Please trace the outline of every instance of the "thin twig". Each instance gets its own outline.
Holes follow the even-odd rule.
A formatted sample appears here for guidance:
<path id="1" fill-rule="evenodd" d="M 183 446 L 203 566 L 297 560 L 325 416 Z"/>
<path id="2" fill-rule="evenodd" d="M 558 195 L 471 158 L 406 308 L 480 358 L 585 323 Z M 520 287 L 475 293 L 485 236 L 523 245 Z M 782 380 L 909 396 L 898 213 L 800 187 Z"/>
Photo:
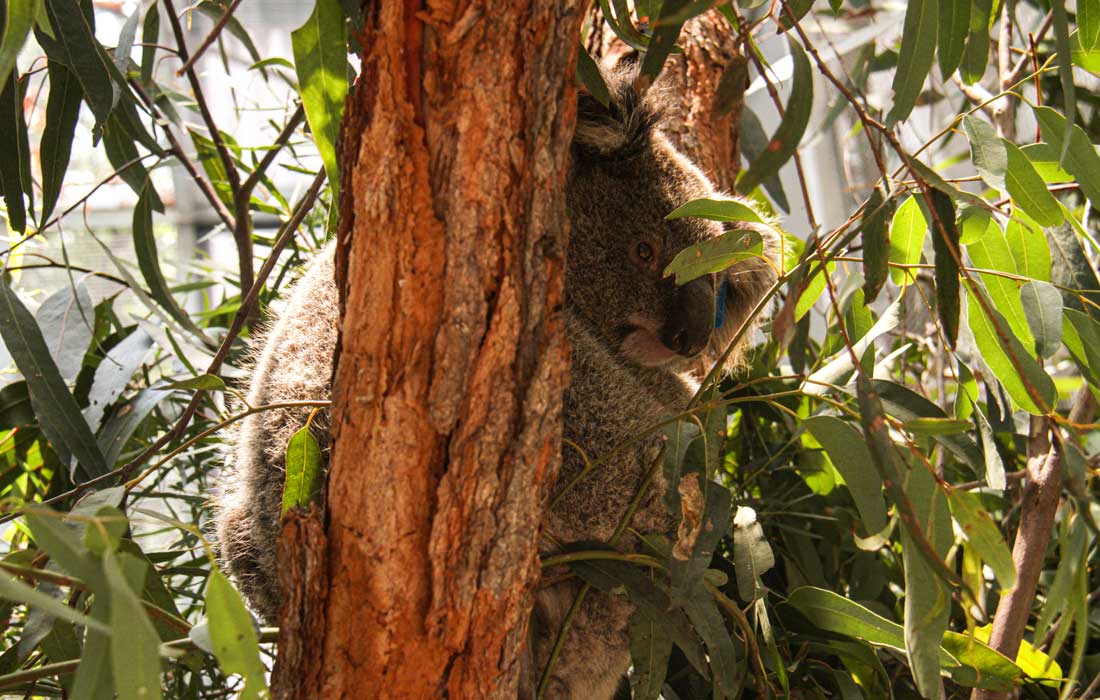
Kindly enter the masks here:
<path id="1" fill-rule="evenodd" d="M 183 76 L 187 71 L 191 70 L 196 62 L 214 41 L 232 17 L 241 0 L 233 0 L 230 6 L 226 9 L 224 14 L 217 22 L 210 32 L 199 46 L 176 72 L 177 77 Z"/>

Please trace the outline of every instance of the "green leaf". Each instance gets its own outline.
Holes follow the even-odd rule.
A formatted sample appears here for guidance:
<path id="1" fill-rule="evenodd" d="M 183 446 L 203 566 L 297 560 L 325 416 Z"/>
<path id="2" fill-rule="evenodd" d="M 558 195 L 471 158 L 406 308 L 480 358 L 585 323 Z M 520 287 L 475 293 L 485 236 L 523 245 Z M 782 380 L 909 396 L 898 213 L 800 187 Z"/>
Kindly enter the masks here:
<path id="1" fill-rule="evenodd" d="M 925 235 L 928 227 L 927 221 L 916 199 L 910 195 L 898 208 L 891 222 L 890 229 L 890 241 L 889 262 L 908 266 L 919 264 Z M 896 284 L 903 286 L 915 281 L 917 269 L 913 268 L 903 268 L 893 267 L 890 271 L 891 280 Z"/>
<path id="2" fill-rule="evenodd" d="M 83 542 L 89 551 L 97 555 L 117 551 L 121 538 L 129 527 L 128 519 L 119 509 L 112 506 L 102 506 L 96 513 L 94 518 L 85 525 Z"/>
<path id="3" fill-rule="evenodd" d="M 782 31 L 787 31 L 795 26 L 795 20 L 801 20 L 812 8 L 814 0 L 784 0 L 783 7 L 779 12 L 779 24 Z M 792 13 L 794 16 L 794 21 L 790 18 Z"/>
<path id="4" fill-rule="evenodd" d="M 1100 320 L 1100 314 L 1094 305 L 1100 303 L 1100 279 L 1082 245 L 1081 241 L 1073 226 L 1063 225 L 1047 230 L 1051 260 L 1051 282 L 1072 290 L 1077 293 L 1065 292 L 1063 296 L 1063 305 L 1068 308 L 1081 310 Z M 1077 297 L 1078 293 L 1091 302 L 1087 304 Z"/>
<path id="5" fill-rule="evenodd" d="M 138 200 L 134 208 L 132 222 L 132 238 L 139 268 L 153 298 L 166 311 L 185 328 L 199 337 L 203 336 L 202 331 L 196 326 L 189 313 L 176 302 L 161 269 L 153 226 L 153 206 L 159 199 L 151 181 L 147 181 L 140 191 Z"/>
<path id="6" fill-rule="evenodd" d="M 1066 308 L 1064 314 L 1065 318 L 1064 329 L 1074 331 L 1064 335 L 1067 348 L 1083 367 L 1083 375 L 1095 386 L 1100 388 L 1100 323 L 1096 319 L 1074 309 Z"/>
<path id="7" fill-rule="evenodd" d="M 949 489 L 947 493 L 952 515 L 958 523 L 969 544 L 992 570 L 1001 585 L 1002 591 L 1006 592 L 1016 586 L 1016 574 L 1011 553 L 996 523 L 987 511 L 982 507 L 981 498 L 977 494 L 959 489 Z"/>
<path id="8" fill-rule="evenodd" d="M 104 555 L 103 569 L 109 588 L 111 629 L 126 632 L 112 635 L 110 644 L 112 673 L 120 700 L 159 700 L 162 696 L 160 680 L 159 639 L 139 597 L 148 571 L 148 564 L 135 556 L 122 552 L 116 554 L 108 552 Z"/>
<path id="9" fill-rule="evenodd" d="M 1071 182 L 1075 179 L 1071 174 L 1063 169 L 1060 163 L 1060 152 L 1050 144 L 1046 143 L 1033 143 L 1022 146 L 1021 150 L 1027 157 L 1041 178 L 1048 184 L 1058 184 Z"/>
<path id="10" fill-rule="evenodd" d="M 1026 156 L 1016 145 L 1006 140 L 1002 140 L 1007 153 L 1008 161 L 1005 182 L 1008 192 L 1014 203 L 1026 212 L 1039 224 L 1046 227 L 1058 225 L 1063 222 L 1064 218 L 1058 202 L 1048 190 L 1045 183 L 1035 170 Z"/>
<path id="11" fill-rule="evenodd" d="M 1004 316 L 999 313 L 987 297 L 984 302 L 993 316 L 987 315 L 978 300 L 978 295 L 985 293 L 968 285 L 968 321 L 978 349 L 983 359 L 1000 382 L 1017 406 L 1035 415 L 1044 415 L 1052 409 L 1057 395 L 1054 383 L 1030 352 L 1013 333 Z M 1029 391 L 1028 385 L 1035 394 L 1034 398 Z"/>
<path id="12" fill-rule="evenodd" d="M 1100 0 L 1076 0 L 1077 14 L 1076 18 L 1078 30 L 1077 34 L 1080 40 L 1081 47 L 1088 52 L 1100 46 Z"/>
<path id="13" fill-rule="evenodd" d="M 990 50 L 990 25 L 992 18 L 993 0 L 972 0 L 967 41 L 963 56 L 960 73 L 966 85 L 973 84 L 981 80 L 985 72 Z"/>
<path id="14" fill-rule="evenodd" d="M 208 374 L 204 374 L 187 379 L 169 382 L 163 386 L 167 389 L 198 391 L 198 390 L 211 391 L 219 391 L 227 389 L 225 383 L 219 376 Z"/>
<path id="15" fill-rule="evenodd" d="M 860 232 L 863 249 L 863 261 L 862 266 L 864 278 L 863 292 L 866 303 L 871 303 L 876 299 L 889 274 L 889 256 L 890 246 L 889 223 L 893 218 L 897 205 L 897 200 L 893 197 L 885 201 L 881 187 L 877 185 L 863 208 L 864 213 L 861 221 Z"/>
<path id="16" fill-rule="evenodd" d="M 847 422 L 833 416 L 820 415 L 807 417 L 802 423 L 827 452 L 835 468 L 842 475 L 863 522 L 865 533 L 869 535 L 879 532 L 886 526 L 887 518 L 883 496 L 881 478 L 873 463 L 862 434 Z"/>
<path id="17" fill-rule="evenodd" d="M 1035 339 L 1035 350 L 1039 357 L 1049 358 L 1057 352 L 1062 343 L 1062 297 L 1058 289 L 1046 282 L 1034 281 L 1024 284 L 1020 289 L 1021 302 L 1028 324 Z"/>
<path id="18" fill-rule="evenodd" d="M 110 660 L 110 636 L 106 633 L 89 628 L 86 632 L 80 663 L 75 675 L 71 697 L 89 700 L 114 700 L 115 696 Z M 91 613 L 92 618 L 102 624 L 105 629 L 109 629 L 109 598 L 105 595 L 95 597 L 92 602 Z"/>
<path id="19" fill-rule="evenodd" d="M 1063 166 L 1078 182 L 1082 191 L 1090 201 L 1100 201 L 1100 158 L 1089 139 L 1083 130 L 1050 107 L 1034 107 L 1034 112 L 1039 124 L 1043 138 L 1060 153 L 1060 160 Z"/>
<path id="20" fill-rule="evenodd" d="M 904 632 L 906 650 L 917 687 L 924 698 L 940 698 L 939 646 L 948 625 L 951 607 L 951 591 L 929 563 L 906 526 L 901 532 L 905 587 Z M 917 524 L 939 558 L 944 558 L 953 543 L 951 518 L 945 495 L 924 463 L 909 466 L 903 487 L 918 520 Z"/>
<path id="21" fill-rule="evenodd" d="M 940 12 L 938 36 L 938 59 L 942 79 L 946 82 L 959 66 L 961 62 L 970 20 L 971 6 L 971 0 L 940 0 Z"/>
<path id="22" fill-rule="evenodd" d="M 685 203 L 666 216 L 666 220 L 672 220 L 690 217 L 696 217 L 719 222 L 732 222 L 741 221 L 767 224 L 754 209 L 742 201 L 731 199 L 722 199 L 700 198 Z"/>
<path id="23" fill-rule="evenodd" d="M 32 405 L 43 432 L 55 448 L 76 458 L 78 462 L 76 470 L 88 479 L 101 475 L 107 471 L 105 460 L 75 400 L 65 384 L 34 319 L 16 295 L 7 284 L 0 284 L 0 334 L 17 367 L 27 382 Z"/>
<path id="24" fill-rule="evenodd" d="M 81 529 L 78 524 L 63 521 L 60 514 L 43 507 L 35 512 L 29 512 L 24 516 L 39 549 L 47 553 L 62 571 L 85 581 L 95 592 L 102 591 L 102 578 L 98 563 L 81 540 Z"/>
<path id="25" fill-rule="evenodd" d="M 261 57 L 249 33 L 234 15 L 230 15 L 225 24 L 225 29 L 243 45 L 254 63 L 260 61 Z M 229 3 L 222 0 L 204 0 L 195 6 L 197 10 L 206 16 L 214 23 L 222 21 L 229 7 Z"/>
<path id="26" fill-rule="evenodd" d="M 862 640 L 874 646 L 904 653 L 904 632 L 901 625 L 882 617 L 856 602 L 831 591 L 804 585 L 792 592 L 787 602 L 818 627 L 826 631 Z M 1016 665 L 981 642 L 962 634 L 947 632 L 942 640 L 943 648 L 939 652 L 940 666 L 950 674 L 963 661 L 975 663 L 974 667 L 981 672 L 974 678 L 976 687 L 1007 690 L 1021 674 Z"/>
<path id="27" fill-rule="evenodd" d="M 215 569 L 209 575 L 206 599 L 206 610 L 209 621 L 209 630 L 215 656 L 225 674 L 240 674 L 245 679 L 245 687 L 238 697 L 242 700 L 254 700 L 266 696 L 266 670 L 261 660 L 257 634 L 251 617 L 244 605 L 238 592 L 221 572 Z"/>
<path id="28" fill-rule="evenodd" d="M 971 159 L 978 173 L 989 186 L 1000 191 L 1005 191 L 1005 177 L 1008 166 L 1008 155 L 1005 142 L 997 136 L 992 126 L 982 118 L 967 114 L 963 119 L 963 125 L 970 144 Z"/>
<path id="29" fill-rule="evenodd" d="M 733 542 L 734 546 L 734 566 L 737 579 L 737 586 L 740 597 L 747 602 L 760 599 L 765 593 L 760 577 L 775 566 L 775 557 L 753 509 L 748 507 L 739 507 L 734 520 Z"/>
<path id="30" fill-rule="evenodd" d="M 1062 98 L 1064 119 L 1067 124 L 1074 125 L 1077 105 L 1075 85 L 1072 70 L 1072 50 L 1069 35 L 1069 29 L 1064 0 L 1053 0 L 1050 4 L 1050 10 L 1053 20 L 1053 26 L 1057 58 L 1059 80 L 1062 88 Z M 1072 144 L 1067 141 L 1062 144 L 1060 162 L 1066 163 L 1067 153 Z"/>
<path id="31" fill-rule="evenodd" d="M 286 476 L 283 497 L 283 512 L 296 507 L 305 507 L 319 496 L 322 483 L 321 456 L 318 444 L 307 425 L 296 432 L 288 442 L 286 450 Z"/>
<path id="32" fill-rule="evenodd" d="M 608 88 L 600 71 L 594 59 L 588 53 L 582 43 L 578 49 L 578 53 L 575 80 L 586 88 L 593 97 L 605 107 L 610 107 L 610 96 Z"/>
<path id="33" fill-rule="evenodd" d="M 907 3 L 897 68 L 893 78 L 894 103 L 887 117 L 887 124 L 891 125 L 908 117 L 914 106 L 932 66 L 937 42 L 939 7 L 939 0 L 911 0 Z"/>
<path id="34" fill-rule="evenodd" d="M 950 197 L 936 189 L 931 194 L 933 207 L 932 240 L 935 259 L 935 274 L 936 306 L 941 325 L 941 329 L 950 348 L 955 348 L 959 327 L 960 308 L 959 293 L 959 267 L 955 256 L 960 256 L 959 233 L 956 223 L 954 204 Z"/>
<path id="35" fill-rule="evenodd" d="M 22 145 L 22 135 L 25 131 L 23 108 L 24 83 L 14 79 L 7 82 L 0 92 L 0 193 L 5 201 L 8 227 L 14 232 L 21 233 L 25 231 L 27 224 L 26 204 L 23 197 L 24 189 L 22 181 L 24 156 L 26 152 Z"/>
<path id="36" fill-rule="evenodd" d="M 82 96 L 81 89 L 75 75 L 59 62 L 50 60 L 48 66 L 50 88 L 46 111 L 46 121 L 40 143 L 40 158 L 42 174 L 42 208 L 40 219 L 43 224 L 47 223 L 56 203 L 69 162 Z"/>
<path id="37" fill-rule="evenodd" d="M 1015 265 L 1016 274 L 1048 283 L 1051 279 L 1051 251 L 1043 232 L 1026 214 L 1019 210 L 1014 210 L 1006 226 L 1004 234 Z"/>
<path id="38" fill-rule="evenodd" d="M 40 609 L 54 617 L 93 629 L 104 634 L 110 634 L 111 628 L 98 621 L 87 616 L 68 606 L 61 600 L 31 587 L 16 580 L 5 574 L 0 574 L 0 598 L 28 605 L 33 608 Z"/>
<path id="39" fill-rule="evenodd" d="M 4 88 L 10 75 L 15 80 L 16 59 L 28 37 L 40 10 L 41 0 L 7 0 L 5 6 L 0 14 L 0 22 L 3 22 L 3 33 L 0 39 L 0 89 Z"/>
<path id="40" fill-rule="evenodd" d="M 750 166 L 760 157 L 768 152 L 771 140 L 765 132 L 761 123 L 755 112 L 746 105 L 742 110 L 740 130 L 740 144 L 744 158 Z M 777 173 L 763 179 L 762 186 L 778 207 L 785 212 L 790 212 L 790 207 L 780 179 Z"/>
<path id="41" fill-rule="evenodd" d="M 293 52 L 306 117 L 333 189 L 333 201 L 337 201 L 340 187 L 340 174 L 335 149 L 348 88 L 348 70 L 345 19 L 338 0 L 316 0 L 314 11 L 303 25 L 291 33 Z"/>
<path id="42" fill-rule="evenodd" d="M 1010 329 L 1026 347 L 1035 344 L 1019 296 L 1020 282 L 1005 276 L 985 272 L 977 274 L 995 306 L 1006 317 Z M 981 269 L 1010 274 L 1017 274 L 1016 265 L 1005 235 L 996 224 L 992 224 L 981 238 L 967 246 L 967 252 L 974 266 Z"/>
<path id="43" fill-rule="evenodd" d="M 150 206 L 158 212 L 164 212 L 164 206 L 152 185 L 149 171 L 142 162 L 135 144 L 135 138 L 120 116 L 124 111 L 121 107 L 109 117 L 103 127 L 103 146 L 111 164 L 119 173 L 119 178 L 124 181 L 139 198 L 143 195 L 150 200 Z"/>
<path id="44" fill-rule="evenodd" d="M 746 194 L 771 177 L 777 175 L 780 169 L 794 154 L 805 132 L 813 107 L 813 77 L 809 61 L 801 45 L 791 37 L 787 39 L 793 66 L 793 81 L 789 100 L 779 126 L 763 151 L 757 155 L 747 170 L 741 172 L 736 183 L 736 191 Z"/>
<path id="45" fill-rule="evenodd" d="M 713 700 L 731 700 L 740 696 L 740 687 L 737 672 L 739 664 L 733 641 L 713 598 L 700 586 L 699 593 L 691 598 L 685 603 L 684 608 L 695 630 L 706 646 L 713 678 Z"/>
<path id="46" fill-rule="evenodd" d="M 75 287 L 66 284 L 44 300 L 35 313 L 35 319 L 62 378 L 67 381 L 75 379 L 82 368 L 85 355 L 93 336 L 94 312 L 92 301 L 84 282 L 77 282 Z"/>
<path id="47" fill-rule="evenodd" d="M 160 23 L 158 4 L 154 2 L 149 8 L 144 19 L 142 33 L 143 43 L 141 61 L 141 82 L 146 85 L 152 81 L 155 65 L 156 50 L 159 39 Z"/>
<path id="48" fill-rule="evenodd" d="M 759 232 L 751 230 L 735 230 L 728 231 L 716 238 L 705 240 L 679 252 L 663 271 L 663 277 L 675 276 L 675 284 L 681 285 L 705 275 L 721 271 L 740 261 L 763 257 L 763 241 Z"/>
<path id="49" fill-rule="evenodd" d="M 62 62 L 72 70 L 83 89 L 84 98 L 96 119 L 97 128 L 102 126 L 111 112 L 117 99 L 117 88 L 113 82 L 102 51 L 94 36 L 94 16 L 90 2 L 85 5 L 78 0 L 46 0 L 46 8 L 50 24 L 54 28 L 57 40 L 55 52 L 51 55 L 51 46 L 47 44 L 47 54 L 50 59 Z"/>
<path id="50" fill-rule="evenodd" d="M 147 387 L 139 392 L 137 397 L 121 406 L 103 426 L 97 441 L 108 463 L 114 465 L 130 437 L 158 404 L 170 395 L 170 391 L 154 387 Z"/>
<path id="51" fill-rule="evenodd" d="M 654 27 L 642 59 L 641 68 L 641 73 L 654 79 L 659 75 L 668 56 L 675 48 L 675 44 L 680 34 L 685 19 L 678 17 L 681 12 L 690 5 L 691 0 L 663 0 L 658 18 L 652 18 Z M 625 24 L 630 24 L 628 19 Z"/>
<path id="52" fill-rule="evenodd" d="M 672 648 L 672 640 L 661 626 L 648 614 L 638 607 L 632 615 L 630 621 L 630 648 L 633 671 L 630 676 L 630 681 L 633 700 L 658 700 L 667 673 L 668 663 Z"/>

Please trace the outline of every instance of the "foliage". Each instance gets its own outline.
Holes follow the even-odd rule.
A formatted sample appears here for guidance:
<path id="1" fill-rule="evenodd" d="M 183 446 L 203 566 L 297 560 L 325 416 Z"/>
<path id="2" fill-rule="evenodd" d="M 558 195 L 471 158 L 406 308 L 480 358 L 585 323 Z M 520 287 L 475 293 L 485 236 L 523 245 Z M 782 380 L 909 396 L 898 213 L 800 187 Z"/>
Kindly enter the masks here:
<path id="1" fill-rule="evenodd" d="M 596 587 L 628 596 L 638 607 L 631 622 L 634 698 L 929 698 L 1017 688 L 1029 698 L 1083 697 L 1100 684 L 1100 651 L 1092 609 L 1097 528 L 1095 390 L 1100 389 L 1100 249 L 1090 203 L 1100 196 L 1100 94 L 1100 4 L 977 0 L 722 2 L 600 0 L 599 9 L 618 37 L 641 53 L 642 73 L 657 77 L 686 20 L 716 7 L 756 69 L 754 83 L 772 95 L 777 125 L 769 138 L 749 109 L 741 122 L 746 163 L 736 187 L 748 200 L 692 202 L 669 215 L 771 223 L 791 208 L 785 188 L 798 184 L 810 235 L 786 237 L 779 281 L 757 312 L 774 311 L 742 372 L 708 375 L 688 412 L 660 426 L 667 444 L 652 470 L 663 470 L 686 535 L 674 543 L 650 537 L 642 552 L 626 554 L 592 546 L 546 558 Z M 29 697 L 263 697 L 275 629 L 256 629 L 237 592 L 217 568 L 204 525 L 220 455 L 219 430 L 264 406 L 225 407 L 257 317 L 332 229 L 337 129 L 349 75 L 346 3 L 320 0 L 290 39 L 295 62 L 261 56 L 228 4 L 205 0 L 178 11 L 171 0 L 141 3 L 120 25 L 114 46 L 100 42 L 92 2 L 6 0 L 0 20 L 0 190 L 11 238 L 0 288 L 0 334 L 14 367 L 0 390 L 0 484 L 7 547 L 0 563 L 0 692 Z M 227 69 L 296 99 L 278 105 L 257 144 L 216 121 L 194 60 L 217 52 Z M 168 167 L 187 174 L 212 221 L 209 240 L 232 240 L 233 265 L 201 257 L 166 266 L 163 211 L 180 195 L 164 176 Z M 832 229 L 817 224 L 820 184 L 806 181 L 800 154 L 818 137 L 839 134 L 857 170 L 845 219 Z M 99 186 L 129 189 L 131 249 L 121 250 L 85 220 L 83 235 L 100 245 L 110 271 L 84 269 L 66 251 Z M 761 252 L 759 236 L 736 232 L 680 256 L 665 272 L 681 282 Z M 306 503 L 318 489 L 316 445 L 305 428 L 291 441 L 286 508 Z M 111 170 L 81 197 L 77 172 L 90 153 Z M 608 96 L 595 64 L 583 56 L 576 75 L 601 100 Z M 1018 656 L 1000 635 L 1012 615 L 1029 625 Z M 1054 533 L 1012 555 L 1007 542 L 1045 527 Z M 1024 494 L 1054 488 L 1054 510 L 1037 509 Z M 760 49 L 775 32 L 784 34 L 782 59 Z M 1007 592 L 1038 587 L 1020 608 Z M 61 271 L 39 295 L 42 270 Z M 207 39 L 185 40 L 192 21 Z M 828 197 L 848 198 L 831 182 Z"/>

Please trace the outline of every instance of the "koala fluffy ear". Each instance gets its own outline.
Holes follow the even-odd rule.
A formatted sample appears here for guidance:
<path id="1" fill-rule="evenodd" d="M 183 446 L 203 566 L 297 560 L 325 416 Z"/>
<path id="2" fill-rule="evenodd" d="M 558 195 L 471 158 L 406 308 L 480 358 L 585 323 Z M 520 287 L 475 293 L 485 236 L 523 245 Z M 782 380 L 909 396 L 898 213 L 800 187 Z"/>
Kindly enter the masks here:
<path id="1" fill-rule="evenodd" d="M 644 97 L 637 87 L 638 71 L 633 65 L 604 72 L 604 79 L 610 93 L 610 103 L 606 107 L 583 88 L 578 94 L 577 121 L 573 141 L 574 153 L 580 156 L 596 159 L 610 159 L 626 157 L 637 153 L 647 145 L 660 115 L 654 99 Z"/>

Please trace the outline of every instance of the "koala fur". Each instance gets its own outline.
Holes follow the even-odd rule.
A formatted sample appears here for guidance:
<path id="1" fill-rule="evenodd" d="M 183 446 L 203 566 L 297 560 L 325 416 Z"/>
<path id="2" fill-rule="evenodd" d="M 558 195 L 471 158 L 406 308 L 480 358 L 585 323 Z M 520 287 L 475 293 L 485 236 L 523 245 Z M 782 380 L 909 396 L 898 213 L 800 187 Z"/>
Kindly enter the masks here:
<path id="1" fill-rule="evenodd" d="M 712 364 L 774 279 L 770 264 L 752 259 L 721 273 L 729 282 L 723 326 L 714 329 L 720 275 L 709 275 L 679 287 L 661 273 L 683 248 L 723 233 L 721 224 L 699 219 L 665 220 L 668 212 L 694 198 L 718 196 L 702 173 L 659 133 L 659 95 L 639 96 L 628 73 L 610 75 L 612 106 L 606 109 L 590 96 L 581 94 L 567 187 L 567 206 L 571 224 L 566 274 L 564 319 L 572 351 L 572 381 L 564 396 L 564 455 L 557 488 L 570 483 L 585 467 L 585 458 L 596 460 L 663 419 L 684 410 L 698 385 L 690 371 L 703 360 Z M 215 524 L 224 563 L 257 613 L 269 621 L 277 618 L 280 596 L 275 576 L 274 544 L 279 527 L 285 446 L 291 435 L 305 424 L 309 409 L 266 411 L 243 420 L 230 458 Z M 329 397 L 338 318 L 330 246 L 293 288 L 288 307 L 262 338 L 247 400 L 253 405 Z M 625 598 L 592 589 L 573 619 L 568 638 L 543 697 L 574 700 L 610 700 L 629 665 L 628 620 L 633 608 Z M 560 544 L 609 540 L 661 446 L 656 435 L 619 451 L 572 487 L 546 516 L 544 555 Z M 540 588 L 533 611 L 519 697 L 532 699 L 564 618 L 581 583 L 574 577 Z M 665 485 L 659 474 L 630 523 L 632 531 L 673 535 L 677 527 L 663 502 Z M 324 448 L 327 435 L 327 417 L 319 415 L 312 424 Z M 637 541 L 629 536 L 617 544 L 622 549 L 637 549 Z"/>

